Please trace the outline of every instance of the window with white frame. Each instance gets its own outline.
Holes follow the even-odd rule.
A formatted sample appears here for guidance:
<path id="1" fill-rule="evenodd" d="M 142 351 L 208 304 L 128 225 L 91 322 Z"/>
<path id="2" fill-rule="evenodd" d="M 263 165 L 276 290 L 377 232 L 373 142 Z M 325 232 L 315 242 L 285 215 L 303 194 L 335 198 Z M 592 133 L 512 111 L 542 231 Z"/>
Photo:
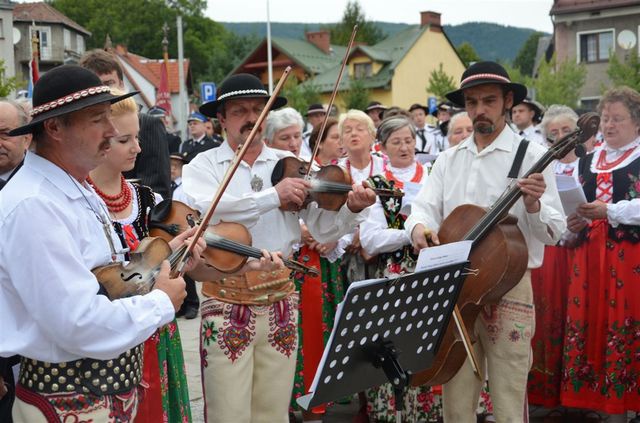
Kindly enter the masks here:
<path id="1" fill-rule="evenodd" d="M 615 48 L 614 43 L 614 30 L 605 30 L 601 31 L 584 33 L 578 33 L 579 51 L 579 61 L 588 63 L 608 61 L 611 52 L 613 52 Z"/>
<path id="2" fill-rule="evenodd" d="M 64 49 L 65 50 L 71 50 L 71 34 L 69 30 L 65 28 L 63 29 Z"/>
<path id="3" fill-rule="evenodd" d="M 85 42 L 84 38 L 81 34 L 77 34 L 76 37 L 77 48 L 77 52 L 82 55 L 85 51 Z"/>
<path id="4" fill-rule="evenodd" d="M 49 60 L 52 58 L 51 37 L 51 27 L 32 27 L 32 33 L 38 38 L 39 42 L 39 54 L 40 60 Z"/>

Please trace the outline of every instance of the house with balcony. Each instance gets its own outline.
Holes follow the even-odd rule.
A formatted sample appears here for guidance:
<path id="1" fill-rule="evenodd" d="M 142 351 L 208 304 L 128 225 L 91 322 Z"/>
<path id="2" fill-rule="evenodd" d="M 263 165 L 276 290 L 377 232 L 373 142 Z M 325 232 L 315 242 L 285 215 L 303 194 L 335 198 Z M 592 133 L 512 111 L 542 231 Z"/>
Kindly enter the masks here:
<path id="1" fill-rule="evenodd" d="M 62 64 L 70 64 L 77 63 L 85 51 L 86 39 L 91 36 L 90 32 L 45 2 L 37 3 L 15 3 L 13 10 L 13 26 L 20 34 L 19 41 L 14 45 L 15 61 L 15 73 L 18 78 L 28 80 L 29 64 L 32 57 L 33 42 L 37 48 L 39 71 L 43 73 L 52 68 Z"/>
<path id="2" fill-rule="evenodd" d="M 555 0 L 550 12 L 554 26 L 553 42 L 558 62 L 570 60 L 585 64 L 587 72 L 586 81 L 581 91 L 579 107 L 583 109 L 595 109 L 603 90 L 611 85 L 607 72 L 611 55 L 616 55 L 621 62 L 633 51 L 640 52 L 640 2 L 636 0 Z"/>

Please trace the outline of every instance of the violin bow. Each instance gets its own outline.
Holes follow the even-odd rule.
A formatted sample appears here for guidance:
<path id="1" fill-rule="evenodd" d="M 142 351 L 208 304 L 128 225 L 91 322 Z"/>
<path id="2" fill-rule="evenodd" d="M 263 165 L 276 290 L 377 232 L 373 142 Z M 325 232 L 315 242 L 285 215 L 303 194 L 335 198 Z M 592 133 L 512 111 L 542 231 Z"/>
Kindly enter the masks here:
<path id="1" fill-rule="evenodd" d="M 213 198 L 212 202 L 207 211 L 200 221 L 195 234 L 181 258 L 177 269 L 179 277 L 184 275 L 184 268 L 198 240 L 204 233 L 212 217 L 214 212 L 222 197 L 235 172 L 239 166 L 249 147 L 256 136 L 264 120 L 268 114 L 276 98 L 284 85 L 291 71 L 291 66 L 287 66 L 282 75 L 270 98 L 268 100 L 246 140 L 236 151 L 234 158 L 229 167 Z"/>
<path id="2" fill-rule="evenodd" d="M 348 43 L 346 51 L 330 99 L 325 117 L 321 125 L 316 141 L 312 155 L 309 161 L 309 165 L 304 177 L 305 181 L 310 179 L 311 165 L 314 161 L 319 149 L 320 141 L 323 137 L 328 119 L 333 106 L 346 64 L 355 40 L 356 34 L 358 29 L 358 25 L 354 25 L 349 43 Z"/>

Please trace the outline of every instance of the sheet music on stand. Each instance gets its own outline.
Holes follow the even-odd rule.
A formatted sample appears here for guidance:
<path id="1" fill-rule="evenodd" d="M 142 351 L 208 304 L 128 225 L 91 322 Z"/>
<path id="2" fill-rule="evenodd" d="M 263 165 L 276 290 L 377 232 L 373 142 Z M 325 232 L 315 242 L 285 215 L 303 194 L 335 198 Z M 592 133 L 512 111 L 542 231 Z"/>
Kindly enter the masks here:
<path id="1" fill-rule="evenodd" d="M 297 399 L 298 404 L 305 410 L 388 382 L 399 382 L 393 386 L 401 396 L 409 382 L 411 374 L 428 368 L 436 354 L 461 289 L 469 262 L 465 260 L 393 279 L 379 279 L 356 282 L 350 285 L 343 301 L 338 307 L 334 327 L 308 394 Z M 396 406 L 403 406 L 396 399 Z"/>

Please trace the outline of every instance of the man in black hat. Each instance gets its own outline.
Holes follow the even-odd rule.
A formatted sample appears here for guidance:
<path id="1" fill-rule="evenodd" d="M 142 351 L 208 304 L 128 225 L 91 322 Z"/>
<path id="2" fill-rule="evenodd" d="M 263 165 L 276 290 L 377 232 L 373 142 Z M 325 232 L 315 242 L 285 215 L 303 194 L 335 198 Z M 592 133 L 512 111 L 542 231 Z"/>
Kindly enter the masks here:
<path id="1" fill-rule="evenodd" d="M 312 153 L 309 143 L 309 139 L 314 129 L 315 128 L 322 124 L 327 112 L 322 104 L 310 104 L 305 115 L 306 119 L 305 127 L 303 133 L 303 140 L 299 157 L 307 162 L 311 157 Z"/>
<path id="2" fill-rule="evenodd" d="M 552 169 L 522 177 L 545 152 L 543 147 L 534 143 L 521 144 L 521 139 L 507 123 L 507 114 L 513 105 L 521 102 L 526 94 L 526 87 L 512 82 L 503 67 L 493 62 L 477 62 L 463 73 L 460 89 L 447 94 L 447 98 L 460 107 L 465 107 L 473 123 L 475 133 L 455 147 L 440 154 L 433 167 L 429 180 L 412 204 L 412 213 L 405 226 L 415 248 L 419 249 L 439 243 L 437 233 L 444 219 L 457 207 L 464 204 L 473 204 L 483 207 L 490 207 L 512 183 L 517 183 L 523 195 L 509 211 L 518 218 L 518 227 L 524 236 L 528 249 L 528 269 L 536 268 L 542 264 L 544 244 L 555 245 L 566 227 Z M 474 349 L 481 365 L 480 375 L 485 375 L 484 365 L 486 361 L 496 422 L 522 422 L 526 415 L 526 389 L 531 349 L 530 345 L 535 323 L 530 270 L 526 270 L 523 279 L 495 305 L 485 308 L 469 331 L 474 331 L 477 339 Z M 477 421 L 475 413 L 482 382 L 475 377 L 467 360 L 455 376 L 443 386 L 445 422 L 468 423 Z M 519 149 L 523 155 L 521 160 L 516 159 Z"/>
<path id="3" fill-rule="evenodd" d="M 183 278 L 170 279 L 167 261 L 156 277 L 154 290 L 145 295 L 111 300 L 104 295 L 91 269 L 109 264 L 122 257 L 119 240 L 113 228 L 104 204 L 86 182 L 89 172 L 104 161 L 117 132 L 111 120 L 111 104 L 136 93 L 115 97 L 93 72 L 78 66 L 66 65 L 49 70 L 34 86 L 32 122 L 9 131 L 8 136 L 32 134 L 35 151 L 27 153 L 22 167 L 0 193 L 0 319 L 0 356 L 19 354 L 22 358 L 13 416 L 17 421 L 32 422 L 83 420 L 98 422 L 133 421 L 138 403 L 138 385 L 141 381 L 142 351 L 139 345 L 159 328 L 172 320 L 185 295 Z"/>
<path id="4" fill-rule="evenodd" d="M 377 101 L 371 101 L 367 106 L 364 111 L 373 121 L 376 128 L 379 126 L 383 118 L 383 114 L 388 108 Z"/>
<path id="5" fill-rule="evenodd" d="M 201 305 L 202 329 L 201 333 L 203 381 L 207 422 L 244 422 L 255 421 L 275 423 L 288 422 L 288 410 L 293 384 L 296 363 L 298 298 L 288 272 L 249 272 L 241 277 L 231 277 L 203 284 L 203 293 L 207 298 Z M 285 211 L 301 207 L 306 198 L 310 183 L 302 179 L 286 177 L 279 181 L 271 181 L 274 168 L 282 157 L 292 156 L 291 152 L 269 148 L 263 143 L 261 126 L 214 212 L 215 221 L 236 222 L 244 225 L 249 229 L 254 246 L 282 252 L 287 258 L 301 238 L 299 218 L 303 219 L 313 237 L 320 242 L 330 242 L 351 231 L 364 217 L 359 212 L 376 201 L 374 192 L 361 186 L 354 186 L 345 205 L 337 212 L 320 209 L 314 203 L 296 213 Z M 200 112 L 210 117 L 216 116 L 227 133 L 227 139 L 220 147 L 201 153 L 183 168 L 183 187 L 193 206 L 202 212 L 207 210 L 240 145 L 245 143 L 265 105 L 269 96 L 261 81 L 253 75 L 239 74 L 228 77 L 220 86 L 217 100 L 201 105 Z M 273 109 L 286 105 L 286 98 L 275 97 Z"/>
<path id="6" fill-rule="evenodd" d="M 537 126 L 541 121 L 544 112 L 543 107 L 541 104 L 531 99 L 525 98 L 520 104 L 514 105 L 511 111 L 511 120 L 516 128 L 514 128 L 519 135 L 528 140 L 539 144 L 546 147 L 547 144 L 540 130 Z"/>

